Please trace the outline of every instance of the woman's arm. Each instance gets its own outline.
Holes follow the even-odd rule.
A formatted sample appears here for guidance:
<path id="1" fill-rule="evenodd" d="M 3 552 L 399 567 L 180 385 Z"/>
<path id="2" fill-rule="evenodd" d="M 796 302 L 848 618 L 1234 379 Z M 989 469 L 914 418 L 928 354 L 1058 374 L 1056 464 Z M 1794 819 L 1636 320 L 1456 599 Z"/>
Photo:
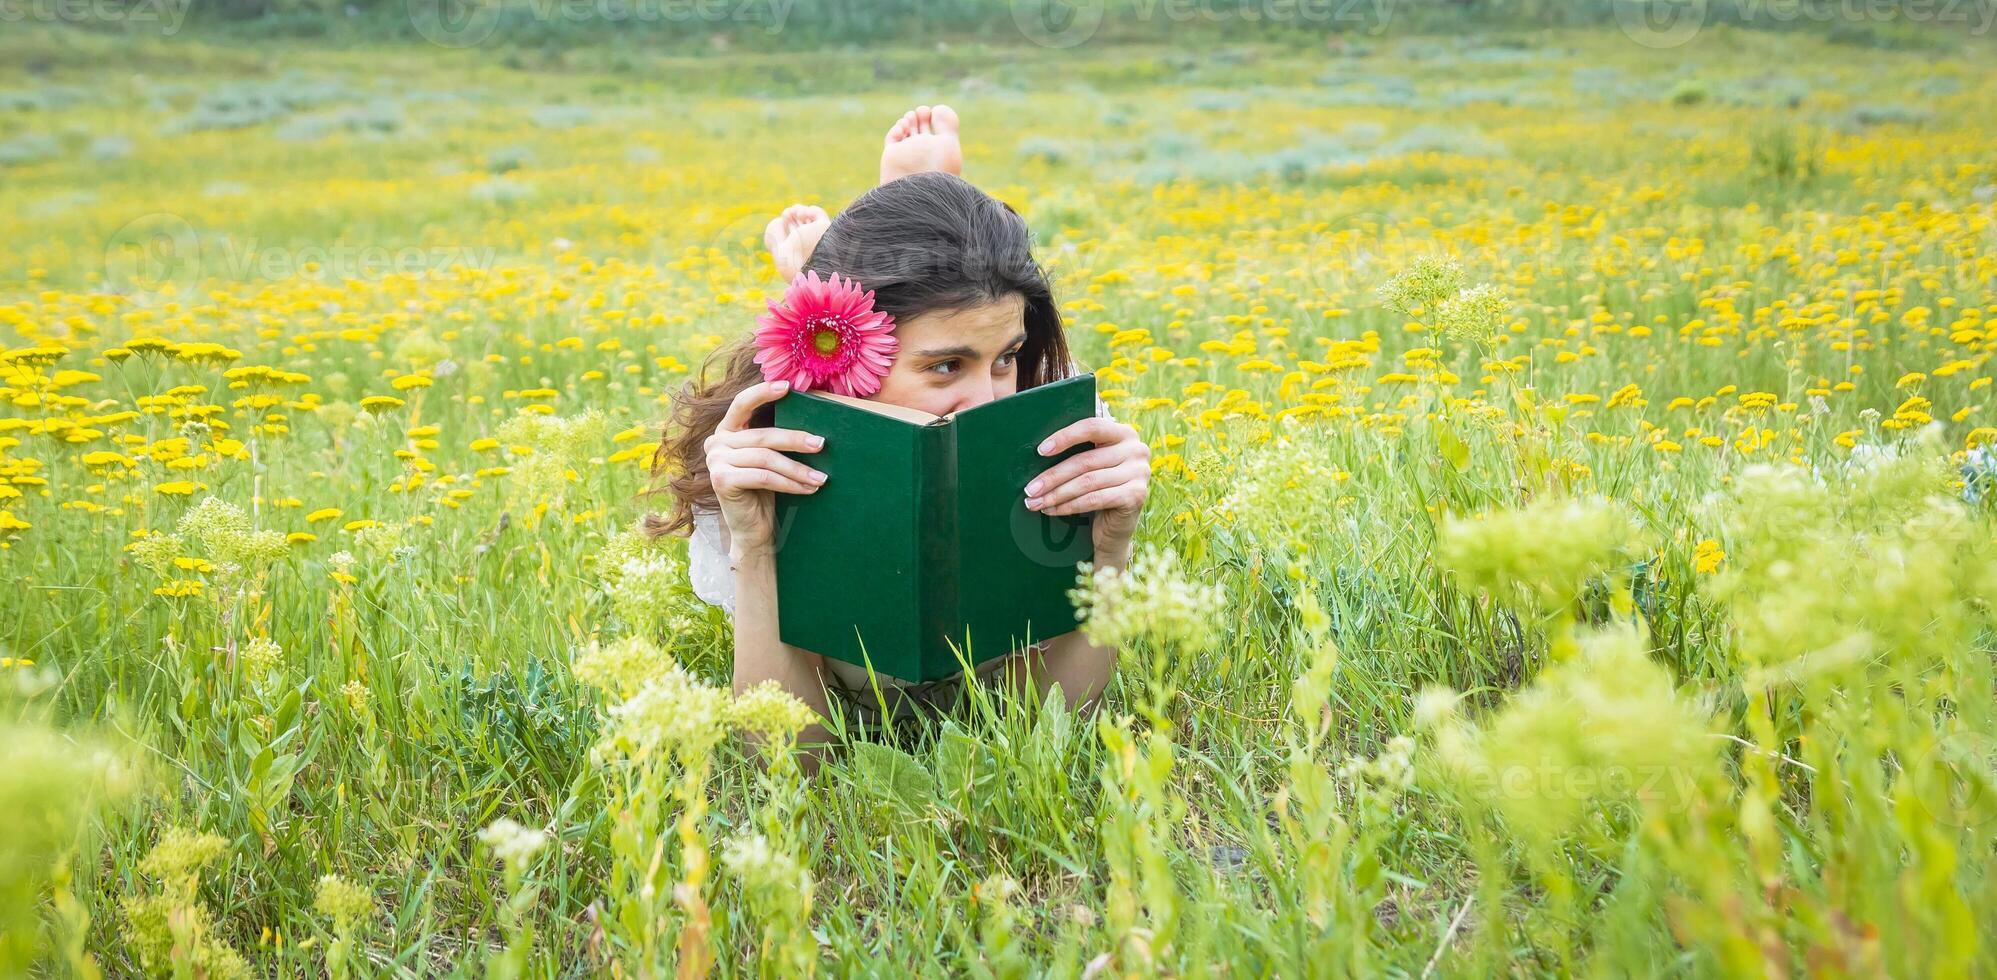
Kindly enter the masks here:
<path id="1" fill-rule="evenodd" d="M 828 708 L 821 672 L 823 660 L 816 655 L 782 643 L 779 637 L 773 525 L 774 493 L 811 494 L 824 482 L 824 475 L 783 453 L 816 453 L 824 440 L 805 432 L 752 425 L 755 410 L 781 398 L 790 391 L 787 382 L 763 382 L 740 392 L 705 445 L 710 476 L 720 510 L 735 589 L 734 628 L 735 657 L 732 686 L 738 694 L 763 681 L 772 680 L 824 717 Z M 814 724 L 799 737 L 801 746 L 825 741 L 826 729 Z"/>
<path id="2" fill-rule="evenodd" d="M 735 585 L 733 690 L 738 694 L 765 680 L 772 680 L 812 708 L 821 718 L 827 715 L 828 707 L 823 678 L 823 660 L 819 655 L 782 642 L 779 637 L 777 595 L 774 551 L 766 544 L 745 547 L 730 545 L 730 563 Z M 799 745 L 809 745 L 827 740 L 827 730 L 815 723 L 800 736 Z"/>
<path id="3" fill-rule="evenodd" d="M 1094 567 L 1124 570 L 1130 561 L 1137 520 L 1148 495 L 1149 449 L 1132 426 L 1101 417 L 1080 420 L 1054 434 L 1038 448 L 1042 455 L 1052 456 L 1085 441 L 1095 447 L 1049 468 L 1025 488 L 1027 508 L 1049 515 L 1093 513 Z M 1058 683 L 1070 707 L 1081 708 L 1097 699 L 1112 678 L 1118 651 L 1090 643 L 1084 632 L 1076 631 L 1051 639 L 1040 654 L 1017 658 L 1011 668 L 1013 677 L 1028 669 L 1042 698 Z"/>

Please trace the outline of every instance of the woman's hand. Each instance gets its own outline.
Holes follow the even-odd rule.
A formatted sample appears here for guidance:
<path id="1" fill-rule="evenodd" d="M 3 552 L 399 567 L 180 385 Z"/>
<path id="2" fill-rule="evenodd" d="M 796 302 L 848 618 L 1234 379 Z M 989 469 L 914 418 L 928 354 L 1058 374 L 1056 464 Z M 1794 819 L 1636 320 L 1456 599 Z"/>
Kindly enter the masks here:
<path id="1" fill-rule="evenodd" d="M 710 478 L 731 540 L 731 557 L 770 549 L 774 530 L 774 492 L 813 494 L 825 480 L 825 474 L 786 456 L 784 452 L 816 453 L 823 445 L 823 438 L 798 430 L 750 426 L 754 411 L 783 397 L 790 390 L 788 382 L 761 382 L 745 389 L 734 398 L 723 420 L 703 444 Z"/>
<path id="2" fill-rule="evenodd" d="M 1114 560 L 1127 552 L 1148 493 L 1150 472 L 1149 448 L 1131 425 L 1093 416 L 1070 424 L 1048 438 L 1038 448 L 1042 456 L 1052 456 L 1085 441 L 1096 446 L 1048 468 L 1025 488 L 1027 508 L 1050 516 L 1095 512 L 1092 531 L 1097 558 Z"/>

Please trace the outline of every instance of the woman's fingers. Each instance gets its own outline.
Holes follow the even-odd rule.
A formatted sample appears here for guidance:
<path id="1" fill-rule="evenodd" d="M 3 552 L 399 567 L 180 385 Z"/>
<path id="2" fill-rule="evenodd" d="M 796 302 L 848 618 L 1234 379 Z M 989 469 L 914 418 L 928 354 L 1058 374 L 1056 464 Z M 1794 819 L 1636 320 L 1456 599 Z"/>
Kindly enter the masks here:
<path id="1" fill-rule="evenodd" d="M 717 426 L 716 432 L 734 432 L 749 428 L 753 413 L 759 408 L 783 397 L 790 390 L 789 381 L 765 381 L 747 387 L 733 399 L 723 419 Z"/>
<path id="2" fill-rule="evenodd" d="M 787 452 L 813 453 L 823 447 L 823 438 L 800 430 L 751 426 L 754 413 L 760 408 L 783 397 L 791 390 L 788 381 L 762 382 L 747 387 L 732 400 L 722 421 L 705 443 L 711 483 L 718 495 L 733 497 L 751 491 L 769 491 L 796 494 L 812 494 L 826 480 L 825 474 L 783 454 Z"/>
<path id="3" fill-rule="evenodd" d="M 1068 515 L 1118 509 L 1133 510 L 1141 505 L 1146 498 L 1147 486 L 1145 482 L 1131 482 L 1096 490 L 1044 511 L 1050 515 Z"/>
<path id="4" fill-rule="evenodd" d="M 1044 456 L 1054 455 L 1082 442 L 1090 442 L 1103 445 L 1137 438 L 1135 429 L 1129 425 L 1098 417 L 1091 417 L 1076 421 L 1052 434 L 1038 446 L 1038 452 Z"/>
<path id="5" fill-rule="evenodd" d="M 1112 467 L 1089 470 L 1028 500 L 1027 505 L 1030 509 L 1049 514 L 1078 513 L 1092 508 L 1074 509 L 1066 506 L 1104 489 L 1135 484 L 1141 486 L 1148 484 L 1149 466 L 1147 462 L 1131 459 Z"/>
<path id="6" fill-rule="evenodd" d="M 1044 471 L 1025 487 L 1024 492 L 1028 498 L 1036 497 L 1071 480 L 1087 471 L 1113 467 L 1123 462 L 1131 456 L 1131 449 L 1119 444 L 1091 449 L 1058 463 Z"/>
<path id="7" fill-rule="evenodd" d="M 803 495 L 814 493 L 819 485 L 800 481 L 777 471 L 759 468 L 732 468 L 715 472 L 712 478 L 718 496 L 729 496 L 749 491 L 763 490 Z"/>
<path id="8" fill-rule="evenodd" d="M 1066 502 L 1087 493 L 1141 476 L 1149 480 L 1149 449 L 1131 426 L 1100 418 L 1078 420 L 1049 437 L 1040 447 L 1043 454 L 1055 453 L 1085 441 L 1095 441 L 1096 447 L 1055 464 L 1028 485 L 1025 491 L 1030 509 L 1048 512 L 1047 508 Z"/>
<path id="9" fill-rule="evenodd" d="M 798 482 L 815 486 L 822 485 L 826 475 L 773 449 L 756 447 L 730 448 L 715 455 L 710 462 L 711 467 L 715 462 L 738 469 L 760 469 L 776 472 Z"/>
<path id="10" fill-rule="evenodd" d="M 758 427 L 729 432 L 717 431 L 705 444 L 709 453 L 738 448 L 764 448 L 788 452 L 810 453 L 819 451 L 824 443 L 823 438 L 804 431 L 771 427 Z"/>

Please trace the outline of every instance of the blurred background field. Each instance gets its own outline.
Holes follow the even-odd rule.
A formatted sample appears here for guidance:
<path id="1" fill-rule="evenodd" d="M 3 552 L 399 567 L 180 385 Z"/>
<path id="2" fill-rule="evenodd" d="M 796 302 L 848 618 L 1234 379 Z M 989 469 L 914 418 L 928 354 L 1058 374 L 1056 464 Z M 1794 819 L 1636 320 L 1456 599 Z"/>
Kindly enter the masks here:
<path id="1" fill-rule="evenodd" d="M 1997 73 L 1976 18 L 1790 18 L 1717 8 L 1680 41 L 1592 5 L 1388 4 L 1336 31 L 1208 16 L 1192 26 L 1113 3 L 1083 40 L 1031 35 L 1011 5 L 800 5 L 785 28 L 648 29 L 509 6 L 434 45 L 421 7 L 198 7 L 167 37 L 136 22 L 10 25 L 0 43 L 0 324 L 7 332 L 0 419 L 0 678 L 7 692 L 0 796 L 28 829 L 0 849 L 0 967 L 73 975 L 645 975 L 709 965 L 727 973 L 1384 973 L 1972 974 L 1992 962 L 1992 521 L 1991 305 L 1997 302 Z M 729 624 L 688 592 L 682 541 L 647 544 L 631 531 L 669 397 L 781 287 L 761 247 L 764 222 L 799 200 L 836 210 L 872 183 L 882 133 L 903 110 L 946 101 L 964 118 L 965 176 L 1027 216 L 1084 365 L 1154 449 L 1143 546 L 1177 558 L 1140 576 L 1126 666 L 1099 720 L 995 696 L 921 740 L 854 747 L 810 781 L 659 719 L 763 717 L 654 674 L 669 662 L 726 686 Z"/>

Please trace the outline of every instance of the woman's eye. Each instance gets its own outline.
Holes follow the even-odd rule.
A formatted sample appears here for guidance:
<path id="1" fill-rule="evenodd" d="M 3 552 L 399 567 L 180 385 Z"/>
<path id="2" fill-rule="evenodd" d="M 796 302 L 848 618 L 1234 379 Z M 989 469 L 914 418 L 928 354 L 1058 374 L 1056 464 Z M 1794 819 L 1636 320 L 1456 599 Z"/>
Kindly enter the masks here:
<path id="1" fill-rule="evenodd" d="M 950 360 L 937 363 L 931 366 L 930 370 L 943 374 L 951 374 L 955 372 L 960 363 L 954 360 Z"/>
<path id="2" fill-rule="evenodd" d="M 1001 355 L 997 363 L 1001 369 L 1007 369 L 1013 366 L 1016 362 L 1019 352 L 1014 350 Z"/>

